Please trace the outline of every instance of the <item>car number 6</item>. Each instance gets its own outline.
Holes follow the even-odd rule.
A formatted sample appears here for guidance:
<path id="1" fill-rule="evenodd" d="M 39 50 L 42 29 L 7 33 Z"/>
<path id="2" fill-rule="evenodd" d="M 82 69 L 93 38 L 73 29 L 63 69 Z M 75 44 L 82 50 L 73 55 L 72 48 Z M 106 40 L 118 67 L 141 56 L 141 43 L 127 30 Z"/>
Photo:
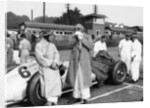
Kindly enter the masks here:
<path id="1" fill-rule="evenodd" d="M 23 66 L 19 68 L 19 74 L 20 74 L 22 78 L 27 78 L 31 75 L 29 71 L 28 71 L 26 66 Z"/>

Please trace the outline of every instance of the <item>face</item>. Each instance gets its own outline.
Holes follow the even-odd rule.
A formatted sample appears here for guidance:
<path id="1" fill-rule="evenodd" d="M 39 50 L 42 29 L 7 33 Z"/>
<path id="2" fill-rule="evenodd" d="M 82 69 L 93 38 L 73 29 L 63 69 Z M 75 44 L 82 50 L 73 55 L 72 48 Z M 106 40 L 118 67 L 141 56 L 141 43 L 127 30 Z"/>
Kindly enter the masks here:
<path id="1" fill-rule="evenodd" d="M 102 44 L 104 42 L 106 42 L 106 38 L 102 38 L 101 40 Z"/>
<path id="2" fill-rule="evenodd" d="M 130 37 L 128 36 L 126 36 L 126 40 L 130 40 Z"/>
<path id="3" fill-rule="evenodd" d="M 36 42 L 39 42 L 41 39 L 41 37 L 37 37 L 36 40 Z"/>
<path id="4" fill-rule="evenodd" d="M 132 37 L 132 38 L 133 43 L 136 39 L 135 37 Z"/>
<path id="5" fill-rule="evenodd" d="M 50 35 L 49 37 L 49 41 L 52 42 L 54 39 L 54 35 Z"/>

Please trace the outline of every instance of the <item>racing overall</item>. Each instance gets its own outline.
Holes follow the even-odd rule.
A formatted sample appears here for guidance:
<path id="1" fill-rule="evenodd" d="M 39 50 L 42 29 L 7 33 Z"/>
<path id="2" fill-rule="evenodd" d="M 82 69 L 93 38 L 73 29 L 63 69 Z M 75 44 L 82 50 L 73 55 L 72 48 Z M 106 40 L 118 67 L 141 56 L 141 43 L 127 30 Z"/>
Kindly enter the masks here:
<path id="1" fill-rule="evenodd" d="M 132 48 L 132 56 L 133 60 L 131 64 L 131 74 L 132 80 L 136 82 L 139 78 L 140 72 L 140 64 L 141 60 L 142 46 L 140 42 L 136 39 L 133 43 Z"/>
<path id="2" fill-rule="evenodd" d="M 45 94 L 45 98 L 50 102 L 52 102 L 57 103 L 58 99 L 58 98 L 61 94 L 62 85 L 61 84 L 61 78 L 59 72 L 59 70 L 55 70 L 51 68 L 50 68 L 52 64 L 53 63 L 57 63 L 55 64 L 59 65 L 59 61 L 60 57 L 59 58 L 59 53 L 56 48 L 54 44 L 52 43 L 50 43 L 44 39 L 40 39 L 42 40 L 38 43 L 37 44 L 35 48 L 36 56 L 37 59 L 40 67 L 41 76 L 43 77 L 44 81 Z"/>
<path id="3" fill-rule="evenodd" d="M 132 46 L 132 42 L 133 41 L 124 39 L 122 40 L 121 40 L 118 47 L 119 47 L 120 53 L 119 51 L 120 55 L 120 59 L 126 63 L 127 67 L 127 71 L 128 75 L 131 69 L 131 54 Z"/>

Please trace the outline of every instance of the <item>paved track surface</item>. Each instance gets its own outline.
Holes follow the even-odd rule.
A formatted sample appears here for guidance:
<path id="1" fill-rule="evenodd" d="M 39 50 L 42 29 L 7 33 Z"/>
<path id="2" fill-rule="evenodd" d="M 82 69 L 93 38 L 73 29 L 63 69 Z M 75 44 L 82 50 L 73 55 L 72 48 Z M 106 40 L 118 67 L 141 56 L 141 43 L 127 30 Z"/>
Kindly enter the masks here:
<path id="1" fill-rule="evenodd" d="M 122 102 L 126 102 L 141 101 L 141 100 L 143 96 L 143 70 L 142 66 L 143 66 L 141 63 L 141 73 L 139 82 L 135 83 L 135 84 L 128 82 L 128 78 L 126 82 L 120 85 L 116 85 L 106 84 L 101 87 L 94 87 L 96 86 L 91 87 L 91 97 L 88 101 L 87 104 L 104 103 Z M 72 92 L 70 92 L 62 95 L 60 99 L 59 97 L 59 105 L 68 105 L 68 101 L 72 99 Z M 70 51 L 69 50 L 67 51 L 60 51 L 61 59 L 63 61 L 69 60 Z M 114 59 L 117 60 L 119 59 L 117 55 L 117 48 L 115 47 L 113 48 L 108 48 L 108 52 L 109 50 L 111 57 L 112 55 Z M 22 107 L 33 106 L 27 102 L 21 102 L 13 105 L 7 106 L 10 107 Z M 77 102 L 79 103 L 73 103 L 76 104 L 81 104 L 81 102 Z"/>
<path id="2" fill-rule="evenodd" d="M 96 86 L 91 87 L 91 97 L 88 101 L 87 104 L 103 103 L 107 103 L 122 102 L 130 102 L 141 101 L 141 100 L 143 96 L 143 81 L 141 78 L 138 83 L 133 84 L 126 82 L 120 85 L 115 85 L 105 84 L 104 86 L 100 87 L 94 87 Z M 72 94 L 72 92 L 68 92 L 70 93 L 66 93 L 61 96 L 61 98 L 59 98 L 59 105 L 68 105 L 69 100 L 73 99 Z M 31 106 L 29 107 L 33 106 L 27 102 L 22 102 L 18 103 L 8 106 L 9 108 L 12 107 L 24 107 Z M 83 104 L 80 102 L 76 103 L 73 104 Z"/>

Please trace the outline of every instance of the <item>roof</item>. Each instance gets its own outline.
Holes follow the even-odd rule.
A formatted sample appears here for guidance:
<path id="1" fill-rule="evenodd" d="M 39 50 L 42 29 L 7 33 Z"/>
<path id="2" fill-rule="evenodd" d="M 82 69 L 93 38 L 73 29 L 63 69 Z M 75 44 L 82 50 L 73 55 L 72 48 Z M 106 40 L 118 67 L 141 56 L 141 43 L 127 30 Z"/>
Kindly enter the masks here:
<path id="1" fill-rule="evenodd" d="M 138 31 L 143 31 L 143 26 L 134 26 L 129 28 L 134 29 L 136 29 Z"/>
<path id="2" fill-rule="evenodd" d="M 118 32 L 131 33 L 135 33 L 132 29 L 122 28 L 117 27 L 115 28 L 108 28 L 113 31 Z"/>
<path id="3" fill-rule="evenodd" d="M 30 22 L 25 22 L 20 25 L 24 24 L 26 27 L 35 28 L 48 29 L 54 29 L 67 30 L 75 30 L 75 26 L 67 25 L 56 24 L 44 23 Z"/>
<path id="4" fill-rule="evenodd" d="M 107 16 L 101 14 L 97 14 L 93 13 L 91 14 L 86 15 L 82 18 L 88 19 L 89 18 L 107 18 Z"/>

